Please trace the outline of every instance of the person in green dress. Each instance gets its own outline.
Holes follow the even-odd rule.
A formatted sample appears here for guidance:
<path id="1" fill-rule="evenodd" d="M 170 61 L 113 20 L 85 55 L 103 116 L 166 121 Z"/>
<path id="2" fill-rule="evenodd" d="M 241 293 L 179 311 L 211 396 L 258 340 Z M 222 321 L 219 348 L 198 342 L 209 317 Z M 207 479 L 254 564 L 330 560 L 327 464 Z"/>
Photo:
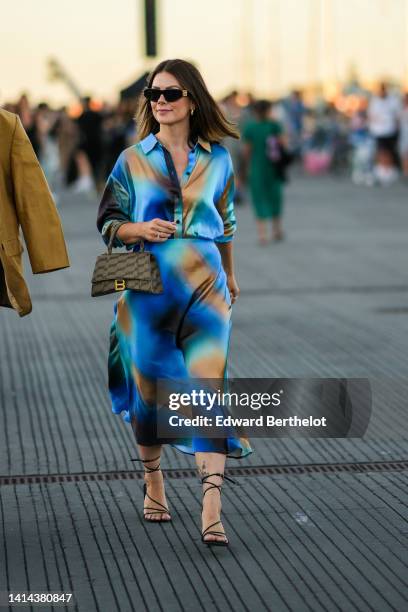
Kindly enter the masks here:
<path id="1" fill-rule="evenodd" d="M 250 195 L 256 218 L 259 244 L 263 245 L 269 242 L 268 235 L 268 220 L 272 221 L 272 239 L 280 241 L 283 237 L 282 225 L 283 191 L 283 181 L 278 175 L 274 166 L 266 154 L 266 140 L 268 136 L 273 135 L 286 146 L 286 140 L 280 123 L 270 117 L 271 103 L 267 100 L 258 100 L 253 104 L 254 118 L 246 123 L 242 132 L 243 152 L 246 163 L 246 173 Z"/>

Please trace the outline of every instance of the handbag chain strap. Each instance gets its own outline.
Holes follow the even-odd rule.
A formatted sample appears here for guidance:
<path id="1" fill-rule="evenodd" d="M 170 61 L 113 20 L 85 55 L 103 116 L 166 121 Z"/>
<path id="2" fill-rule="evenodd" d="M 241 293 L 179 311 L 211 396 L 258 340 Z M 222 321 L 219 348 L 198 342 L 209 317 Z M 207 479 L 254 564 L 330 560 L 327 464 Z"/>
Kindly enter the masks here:
<path id="1" fill-rule="evenodd" d="M 112 253 L 112 249 L 114 240 L 118 230 L 122 224 L 129 223 L 128 219 L 125 221 L 116 221 L 112 223 L 111 227 L 109 240 L 108 245 L 108 254 L 111 255 Z M 139 239 L 140 245 L 140 251 L 144 251 L 144 241 L 141 237 L 141 239 Z"/>

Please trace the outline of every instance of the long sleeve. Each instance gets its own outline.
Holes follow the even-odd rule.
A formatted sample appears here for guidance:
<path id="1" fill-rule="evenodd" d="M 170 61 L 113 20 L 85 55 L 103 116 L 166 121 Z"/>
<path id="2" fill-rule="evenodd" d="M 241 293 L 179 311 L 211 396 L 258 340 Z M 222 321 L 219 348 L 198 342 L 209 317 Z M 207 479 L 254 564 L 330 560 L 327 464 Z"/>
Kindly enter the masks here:
<path id="1" fill-rule="evenodd" d="M 70 266 L 60 218 L 43 172 L 32 146 L 19 117 L 17 116 L 11 150 L 11 169 L 14 193 L 14 199 L 18 220 L 23 232 L 33 274 L 50 272 Z"/>
<path id="2" fill-rule="evenodd" d="M 221 195 L 216 203 L 216 207 L 223 221 L 224 227 L 224 235 L 214 240 L 217 242 L 228 242 L 232 240 L 237 226 L 234 208 L 235 182 L 233 166 L 231 156 L 228 150 L 226 148 L 226 156 L 224 178 L 224 186 Z"/>
<path id="3" fill-rule="evenodd" d="M 113 221 L 118 220 L 131 222 L 132 206 L 130 188 L 127 173 L 125 156 L 123 151 L 119 156 L 108 178 L 103 192 L 98 211 L 97 220 L 97 227 L 105 243 L 108 244 L 111 226 Z M 113 245 L 115 247 L 121 247 L 125 245 L 119 238 L 115 238 Z M 134 246 L 127 243 L 126 247 L 129 251 Z"/>

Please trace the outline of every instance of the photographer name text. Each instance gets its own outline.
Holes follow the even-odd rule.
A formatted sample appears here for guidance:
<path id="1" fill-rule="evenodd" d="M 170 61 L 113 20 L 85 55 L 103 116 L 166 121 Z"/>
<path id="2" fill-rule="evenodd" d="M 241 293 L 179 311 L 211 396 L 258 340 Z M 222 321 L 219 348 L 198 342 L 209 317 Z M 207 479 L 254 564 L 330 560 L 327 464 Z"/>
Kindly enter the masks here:
<path id="1" fill-rule="evenodd" d="M 169 425 L 173 427 L 266 427 L 327 427 L 326 417 L 314 417 L 311 415 L 301 418 L 297 416 L 292 416 L 285 418 L 277 418 L 273 415 L 261 415 L 257 417 L 249 418 L 237 418 L 229 416 L 218 415 L 214 417 L 200 416 L 189 418 L 178 415 L 173 415 L 169 417 Z"/>

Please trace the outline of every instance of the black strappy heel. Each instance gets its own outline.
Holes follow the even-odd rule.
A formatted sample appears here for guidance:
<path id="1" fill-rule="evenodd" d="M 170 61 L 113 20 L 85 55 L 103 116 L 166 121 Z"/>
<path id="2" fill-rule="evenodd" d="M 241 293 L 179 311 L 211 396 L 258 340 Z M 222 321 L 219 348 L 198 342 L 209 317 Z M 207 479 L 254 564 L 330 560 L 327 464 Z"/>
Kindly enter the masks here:
<path id="1" fill-rule="evenodd" d="M 143 492 L 144 500 L 146 496 L 152 501 L 159 506 L 160 506 L 164 509 L 161 510 L 156 507 L 144 507 L 144 519 L 145 521 L 157 523 L 166 522 L 171 522 L 171 517 L 168 519 L 157 519 L 147 518 L 147 515 L 156 514 L 170 514 L 169 509 L 163 504 L 152 498 L 147 492 L 147 486 L 144 482 L 143 488 Z M 152 468 L 150 466 L 144 465 L 145 471 L 149 473 L 157 471 L 160 471 L 160 462 L 156 467 Z M 153 459 L 142 459 L 136 458 L 130 460 L 132 461 L 141 461 L 143 464 L 160 459 L 160 456 Z M 145 510 L 150 510 L 146 515 Z"/>
<path id="2" fill-rule="evenodd" d="M 221 519 L 207 526 L 204 530 L 201 535 L 201 539 L 203 543 L 212 546 L 228 546 L 229 542 L 227 537 L 225 533 L 220 531 L 210 531 L 211 527 L 213 527 L 218 524 L 222 524 Z M 214 473 L 204 476 L 201 480 L 202 484 L 206 483 L 210 485 L 205 490 L 203 494 L 203 498 L 207 491 L 213 488 L 217 488 L 221 494 L 221 486 L 223 485 L 218 485 L 212 482 L 207 483 L 207 478 L 214 476 L 219 476 L 223 479 L 230 480 L 233 484 L 237 484 L 237 482 L 231 478 L 221 473 Z M 210 534 L 212 535 L 223 536 L 226 540 L 205 539 L 205 536 Z"/>

